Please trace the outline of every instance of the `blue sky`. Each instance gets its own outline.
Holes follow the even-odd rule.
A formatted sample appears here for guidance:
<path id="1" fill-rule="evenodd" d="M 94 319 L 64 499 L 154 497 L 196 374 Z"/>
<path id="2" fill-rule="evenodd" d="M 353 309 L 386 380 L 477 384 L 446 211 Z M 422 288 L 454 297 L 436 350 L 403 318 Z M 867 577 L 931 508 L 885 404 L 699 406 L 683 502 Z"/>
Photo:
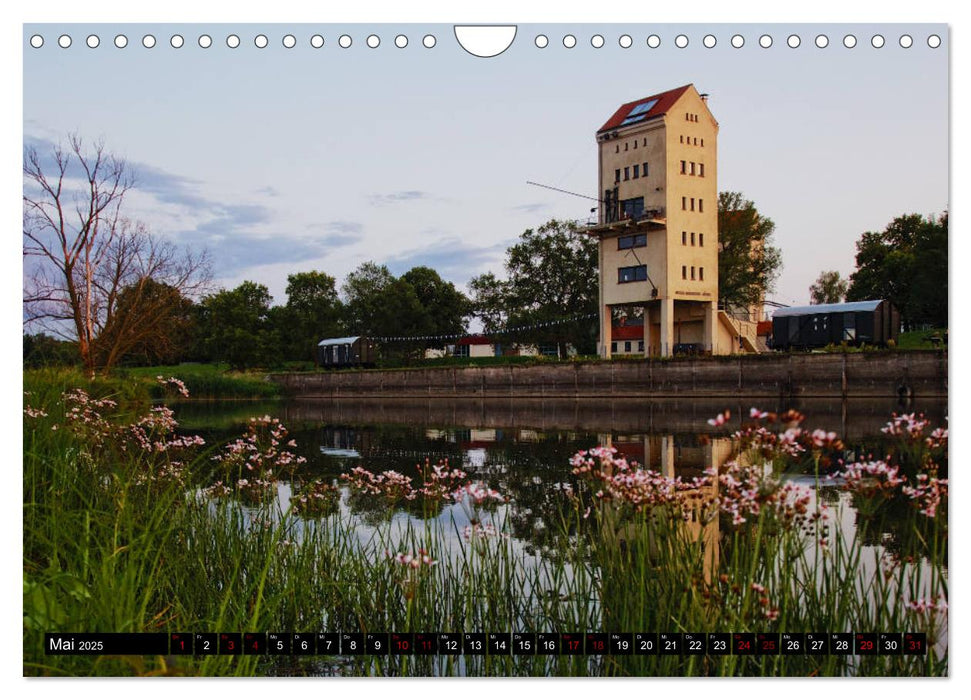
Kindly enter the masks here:
<path id="1" fill-rule="evenodd" d="M 785 303 L 806 303 L 810 283 L 825 269 L 853 272 L 854 243 L 865 230 L 878 230 L 902 213 L 940 214 L 949 204 L 948 28 L 944 25 L 909 25 L 913 47 L 899 47 L 900 25 L 796 25 L 790 24 L 630 25 L 520 23 L 513 46 L 493 59 L 474 58 L 456 43 L 451 25 L 369 24 L 365 25 L 113 24 L 24 25 L 24 142 L 43 148 L 75 131 L 90 140 L 100 138 L 134 167 L 140 184 L 127 200 L 127 212 L 161 235 L 211 251 L 218 284 L 232 287 L 247 278 L 265 284 L 282 304 L 287 274 L 315 268 L 341 279 L 367 259 L 386 264 L 397 275 L 416 265 L 430 265 L 461 287 L 473 276 L 491 270 L 501 275 L 504 251 L 525 230 L 553 218 L 586 218 L 592 202 L 525 185 L 528 179 L 593 196 L 596 191 L 595 130 L 624 102 L 688 83 L 711 95 L 710 108 L 719 122 L 719 190 L 740 190 L 777 224 L 775 242 L 783 251 L 784 268 L 772 298 Z M 560 40 L 569 33 L 577 38 L 576 48 L 565 49 Z M 813 45 L 818 33 L 831 38 L 826 50 Z M 145 33 L 159 40 L 152 50 L 140 45 Z M 940 49 L 926 46 L 930 33 L 944 39 Z M 168 45 L 173 33 L 186 38 L 180 50 Z M 26 44 L 35 33 L 45 38 L 40 50 Z M 855 49 L 841 45 L 846 33 L 858 37 Z M 71 48 L 57 47 L 60 34 L 72 35 Z M 124 50 L 112 45 L 118 33 L 130 39 Z M 96 50 L 84 45 L 91 33 L 102 39 Z M 208 50 L 196 44 L 202 33 L 214 39 Z M 881 50 L 869 44 L 875 33 L 887 39 Z M 236 50 L 224 44 L 230 33 L 241 37 Z M 629 50 L 617 45 L 623 33 L 635 41 Z M 324 48 L 310 47 L 312 34 L 324 36 Z M 533 44 L 538 33 L 551 40 L 543 50 Z M 741 50 L 729 44 L 735 33 L 746 38 Z M 253 46 L 257 33 L 268 37 L 266 49 Z M 431 50 L 421 44 L 426 33 L 438 38 Z M 605 37 L 603 49 L 589 44 L 594 33 Z M 678 33 L 689 38 L 687 49 L 673 45 Z M 786 46 L 791 33 L 801 36 L 800 48 Z M 291 50 L 280 43 L 287 33 L 298 41 Z M 774 39 L 768 50 L 757 43 L 763 33 Z M 712 50 L 701 45 L 708 33 L 718 41 Z M 660 36 L 660 48 L 647 47 L 649 34 Z M 382 41 L 374 50 L 365 44 L 372 33 Z M 343 33 L 353 40 L 347 50 L 337 45 Z M 407 35 L 408 46 L 400 50 L 392 40 Z"/>

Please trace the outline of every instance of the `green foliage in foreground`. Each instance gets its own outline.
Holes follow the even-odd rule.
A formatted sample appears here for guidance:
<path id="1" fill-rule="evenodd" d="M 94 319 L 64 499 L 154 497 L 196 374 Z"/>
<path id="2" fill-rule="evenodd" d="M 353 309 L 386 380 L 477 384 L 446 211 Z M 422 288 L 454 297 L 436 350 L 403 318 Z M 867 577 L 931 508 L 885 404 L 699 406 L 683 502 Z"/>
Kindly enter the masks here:
<path id="1" fill-rule="evenodd" d="M 579 476 L 552 529 L 554 543 L 541 559 L 527 555 L 502 536 L 463 541 L 456 522 L 426 519 L 441 509 L 411 500 L 416 519 L 394 514 L 396 503 L 386 491 L 367 505 L 377 529 L 366 530 L 339 508 L 305 509 L 306 518 L 253 490 L 227 489 L 225 498 L 208 497 L 204 488 L 230 475 L 211 458 L 221 453 L 215 445 L 199 448 L 187 463 L 119 448 L 110 437 L 131 433 L 133 420 L 89 414 L 72 428 L 59 404 L 38 391 L 26 397 L 34 415 L 24 417 L 24 674 L 29 675 L 431 675 L 816 675 L 947 675 L 947 656 L 810 657 L 566 656 L 463 657 L 461 664 L 448 657 L 108 657 L 44 656 L 42 645 L 44 631 L 361 631 L 522 631 L 526 632 L 649 631 L 923 631 L 932 647 L 945 634 L 936 617 L 908 608 L 903 598 L 946 600 L 946 510 L 929 520 L 906 511 L 894 561 L 880 559 L 864 546 L 882 533 L 883 488 L 854 495 L 861 518 L 855 536 L 809 524 L 776 481 L 766 480 L 763 508 L 739 525 L 703 506 L 692 511 L 706 527 L 692 528 L 667 492 L 652 491 L 655 507 L 637 507 L 623 480 L 609 481 L 621 468 Z M 393 555 L 426 552 L 436 564 L 402 565 Z M 901 464 L 910 471 L 924 465 L 916 442 Z M 616 501 L 600 503 L 593 491 L 606 488 Z M 367 496 L 353 492 L 345 502 L 350 508 Z M 109 415 L 108 404 L 80 401 Z M 300 482 L 298 466 L 291 474 L 296 493 Z M 485 515 L 472 509 L 472 520 L 485 522 Z"/>

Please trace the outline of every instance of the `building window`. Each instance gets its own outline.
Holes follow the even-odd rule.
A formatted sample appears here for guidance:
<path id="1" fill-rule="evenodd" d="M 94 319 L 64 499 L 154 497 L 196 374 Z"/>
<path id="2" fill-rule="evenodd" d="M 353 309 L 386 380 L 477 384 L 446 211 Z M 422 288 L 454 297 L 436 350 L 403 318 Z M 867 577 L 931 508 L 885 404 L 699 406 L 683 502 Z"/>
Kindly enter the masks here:
<path id="1" fill-rule="evenodd" d="M 695 280 L 695 274 L 696 276 L 695 270 L 695 266 L 691 266 L 691 280 Z"/>
<path id="2" fill-rule="evenodd" d="M 467 358 L 470 356 L 470 345 L 466 344 L 455 345 L 454 357 Z"/>
<path id="3" fill-rule="evenodd" d="M 683 145 L 684 141 L 684 137 L 683 133 L 680 137 L 680 141 Z"/>
<path id="4" fill-rule="evenodd" d="M 699 267 L 699 280 L 702 281 L 704 280 L 704 271 L 703 267 Z"/>
<path id="5" fill-rule="evenodd" d="M 625 181 L 629 180 L 629 167 L 625 167 L 624 170 L 624 179 Z"/>
<path id="6" fill-rule="evenodd" d="M 623 218 L 639 219 L 643 215 L 644 209 L 644 197 L 638 197 L 621 201 L 621 209 Z"/>
<path id="7" fill-rule="evenodd" d="M 699 170 L 699 175 L 700 177 L 704 177 L 704 166 L 703 162 L 698 164 Z"/>
<path id="8" fill-rule="evenodd" d="M 620 181 L 620 169 L 618 168 L 619 169 L 615 169 L 615 183 Z"/>
<path id="9" fill-rule="evenodd" d="M 633 143 L 633 147 L 635 150 L 638 146 L 638 143 L 636 139 L 635 139 Z"/>
<path id="10" fill-rule="evenodd" d="M 695 175 L 695 164 L 696 163 L 692 162 L 690 164 L 690 175 Z"/>
<path id="11" fill-rule="evenodd" d="M 687 278 L 687 266 L 682 266 L 682 279 L 686 280 Z"/>
<path id="12" fill-rule="evenodd" d="M 697 244 L 701 247 L 703 247 L 704 243 L 704 234 L 699 232 L 698 237 L 699 243 Z"/>
<path id="13" fill-rule="evenodd" d="M 690 114 L 688 113 L 686 113 L 686 120 L 689 121 L 690 121 Z"/>
<path id="14" fill-rule="evenodd" d="M 646 143 L 646 136 L 643 140 L 642 146 L 643 145 L 645 148 L 647 144 Z"/>
<path id="15" fill-rule="evenodd" d="M 691 246 L 695 246 L 695 232 L 691 232 Z"/>
<path id="16" fill-rule="evenodd" d="M 703 137 L 700 141 L 700 146 L 702 147 L 704 146 L 704 142 Z"/>
<path id="17" fill-rule="evenodd" d="M 682 174 L 686 174 L 687 168 L 687 166 L 686 161 L 682 160 L 681 162 L 680 160 L 680 173 Z"/>
<path id="18" fill-rule="evenodd" d="M 703 212 L 703 200 L 701 199 L 699 199 L 698 207 L 698 211 L 701 212 Z"/>
<path id="19" fill-rule="evenodd" d="M 613 341 L 615 342 L 611 342 L 611 353 L 613 354 L 617 352 L 617 342 Z"/>
<path id="20" fill-rule="evenodd" d="M 690 201 L 690 209 L 691 211 L 695 211 L 695 198 L 691 198 Z"/>
<path id="21" fill-rule="evenodd" d="M 640 168 L 639 164 L 632 165 L 633 169 L 633 177 L 634 179 L 638 179 L 640 175 Z"/>
<path id="22" fill-rule="evenodd" d="M 619 145 L 618 143 L 615 147 L 615 153 L 619 153 Z"/>
<path id="23" fill-rule="evenodd" d="M 687 245 L 687 233 L 686 231 L 682 231 L 682 245 Z"/>
<path id="24" fill-rule="evenodd" d="M 625 151 L 628 151 L 629 149 L 629 142 L 625 142 Z"/>
<path id="25" fill-rule="evenodd" d="M 625 341 L 624 345 L 624 349 L 625 353 L 630 353 L 632 348 L 631 341 Z"/>
<path id="26" fill-rule="evenodd" d="M 686 197 L 682 197 L 682 210 L 686 210 L 687 208 L 687 199 Z"/>
<path id="27" fill-rule="evenodd" d="M 644 342 L 645 341 L 642 340 L 638 341 L 638 352 L 643 353 L 644 351 Z"/>
<path id="28" fill-rule="evenodd" d="M 634 234 L 636 235 L 622 236 L 618 238 L 618 250 L 637 248 L 646 246 L 646 234 Z"/>
<path id="29" fill-rule="evenodd" d="M 643 177 L 647 177 L 648 175 L 648 164 L 649 163 L 645 162 L 642 165 L 642 173 Z"/>
<path id="30" fill-rule="evenodd" d="M 618 268 L 618 283 L 623 283 L 643 281 L 647 281 L 647 269 L 646 265 L 640 265 L 638 266 L 631 266 Z"/>
<path id="31" fill-rule="evenodd" d="M 694 145 L 698 146 L 698 141 L 696 136 L 694 139 Z"/>

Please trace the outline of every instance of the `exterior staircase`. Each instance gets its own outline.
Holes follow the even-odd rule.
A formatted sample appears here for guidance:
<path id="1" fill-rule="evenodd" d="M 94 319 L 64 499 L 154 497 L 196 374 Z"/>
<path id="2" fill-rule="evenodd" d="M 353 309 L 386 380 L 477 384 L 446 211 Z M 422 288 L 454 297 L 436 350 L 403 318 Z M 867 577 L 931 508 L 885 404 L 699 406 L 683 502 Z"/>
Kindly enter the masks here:
<path id="1" fill-rule="evenodd" d="M 766 351 L 765 343 L 761 342 L 757 334 L 757 322 L 737 318 L 723 310 L 718 310 L 719 321 L 731 334 L 736 341 L 741 341 L 740 351 L 750 353 L 758 353 Z"/>

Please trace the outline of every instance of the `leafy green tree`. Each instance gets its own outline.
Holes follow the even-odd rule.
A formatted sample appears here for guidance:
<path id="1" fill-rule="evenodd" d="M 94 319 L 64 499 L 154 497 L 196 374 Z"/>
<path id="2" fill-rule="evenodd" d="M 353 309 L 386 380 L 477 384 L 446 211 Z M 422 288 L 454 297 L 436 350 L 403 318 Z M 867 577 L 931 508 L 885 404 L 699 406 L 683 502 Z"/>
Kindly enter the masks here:
<path id="1" fill-rule="evenodd" d="M 345 307 L 345 321 L 348 332 L 354 335 L 386 336 L 391 334 L 386 324 L 386 313 L 382 306 L 385 296 L 395 279 L 386 266 L 369 261 L 362 264 L 347 276 L 342 287 Z"/>
<path id="2" fill-rule="evenodd" d="M 242 369 L 264 365 L 278 354 L 278 336 L 267 322 L 272 299 L 266 286 L 249 281 L 245 281 L 235 289 L 222 291 L 205 297 L 202 302 L 202 322 L 204 330 L 203 346 L 207 357 L 213 361 L 227 362 L 235 369 Z"/>
<path id="3" fill-rule="evenodd" d="M 61 340 L 44 333 L 31 334 L 23 333 L 23 365 L 25 369 L 45 367 L 78 365 L 81 359 L 76 342 Z"/>
<path id="4" fill-rule="evenodd" d="M 412 287 L 422 308 L 422 316 L 419 324 L 421 335 L 432 336 L 457 335 L 464 333 L 466 328 L 465 318 L 470 314 L 470 303 L 467 297 L 455 287 L 453 283 L 443 280 L 436 270 L 424 266 L 418 266 L 401 275 L 401 280 Z"/>
<path id="5" fill-rule="evenodd" d="M 315 359 L 317 345 L 321 339 L 341 336 L 344 332 L 342 319 L 343 307 L 337 294 L 335 278 L 323 272 L 311 271 L 288 275 L 287 304 L 275 313 L 275 325 L 280 335 L 284 355 L 287 359 L 311 361 Z"/>
<path id="6" fill-rule="evenodd" d="M 595 352 L 597 336 L 597 323 L 595 319 L 598 303 L 598 251 L 596 239 L 583 233 L 576 222 L 553 219 L 536 229 L 527 229 L 516 244 L 507 250 L 505 266 L 507 280 L 501 281 L 489 272 L 470 281 L 477 315 L 482 318 L 487 330 L 495 330 L 501 325 L 509 327 L 526 327 L 530 329 L 506 337 L 521 343 L 557 343 L 561 355 L 565 355 L 567 344 L 573 344 L 581 354 Z M 574 316 L 590 316 L 568 323 L 559 323 Z"/>
<path id="7" fill-rule="evenodd" d="M 810 288 L 810 292 L 811 304 L 826 304 L 839 303 L 845 300 L 849 282 L 843 279 L 838 271 L 823 271 L 819 276 L 816 281 Z"/>
<path id="8" fill-rule="evenodd" d="M 766 294 L 771 292 L 782 266 L 781 251 L 770 243 L 775 229 L 774 221 L 759 213 L 752 201 L 748 200 L 740 192 L 721 192 L 718 199 L 719 279 L 719 302 L 727 308 L 743 308 L 762 302 Z"/>
<path id="9" fill-rule="evenodd" d="M 354 335 L 363 335 L 380 338 L 407 338 L 427 334 L 425 311 L 414 287 L 404 279 L 395 278 L 385 266 L 366 261 L 348 276 L 342 288 L 345 300 L 347 331 Z M 385 356 L 408 358 L 417 356 L 424 347 L 424 341 L 412 340 L 389 340 L 382 345 Z"/>
<path id="10" fill-rule="evenodd" d="M 872 299 L 887 299 L 899 310 L 903 325 L 909 329 L 925 324 L 941 327 L 948 326 L 947 282 L 948 272 L 948 213 L 936 218 L 911 214 L 897 217 L 881 232 L 865 232 L 857 243 L 856 270 L 851 276 L 847 299 L 853 301 Z"/>

